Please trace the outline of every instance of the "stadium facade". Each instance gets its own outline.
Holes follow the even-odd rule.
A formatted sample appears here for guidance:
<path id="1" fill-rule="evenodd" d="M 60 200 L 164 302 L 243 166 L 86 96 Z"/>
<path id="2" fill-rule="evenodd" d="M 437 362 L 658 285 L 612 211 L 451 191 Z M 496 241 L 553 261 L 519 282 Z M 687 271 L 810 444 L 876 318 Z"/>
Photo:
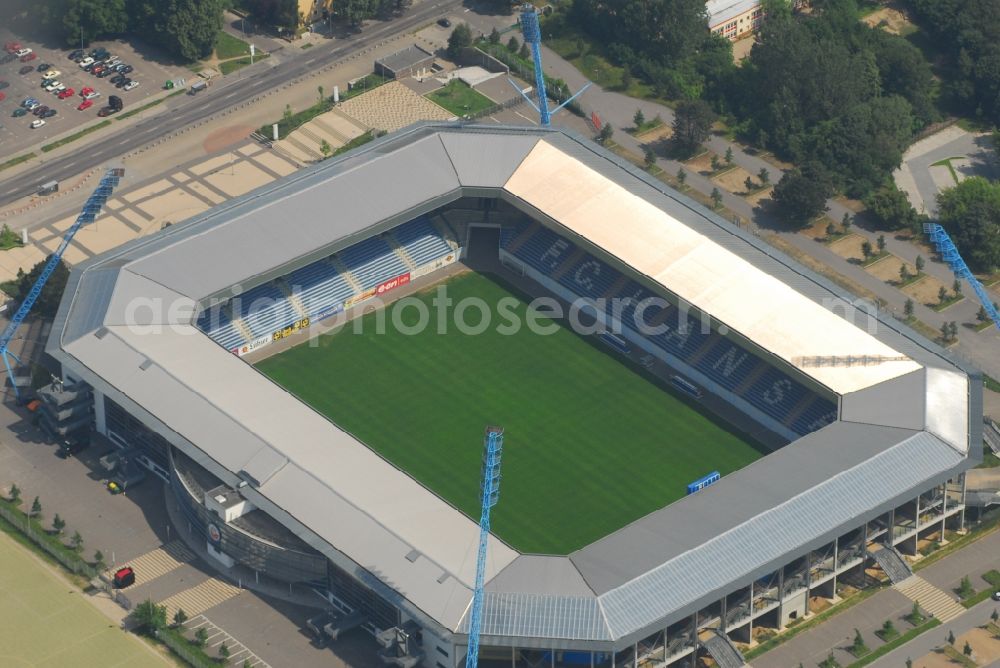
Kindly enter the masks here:
<path id="1" fill-rule="evenodd" d="M 727 403 L 788 443 L 754 463 L 569 555 L 520 554 L 495 537 L 490 544 L 480 660 L 491 665 L 686 665 L 719 640 L 750 643 L 759 629 L 779 628 L 810 613 L 810 600 L 836 598 L 844 585 L 861 585 L 876 560 L 888 569 L 964 522 L 964 472 L 981 457 L 981 376 L 891 318 L 883 320 L 832 284 L 590 142 L 558 130 L 423 124 L 377 141 L 340 159 L 329 160 L 74 268 L 46 350 L 62 364 L 65 380 L 92 388 L 96 429 L 164 479 L 215 557 L 284 582 L 305 583 L 336 610 L 329 633 L 356 626 L 410 640 L 381 652 L 387 662 L 447 667 L 463 664 L 477 547 L 477 524 L 260 374 L 241 357 L 332 315 L 362 309 L 373 299 L 462 258 L 474 233 L 494 233 L 500 262 L 564 300 L 593 304 L 597 318 L 614 325 L 629 345 L 669 366 L 690 385 Z M 624 297 L 625 311 L 604 309 L 604 297 Z M 644 306 L 654 297 L 667 303 L 651 313 Z M 628 479 L 607 482 L 628 495 Z"/>

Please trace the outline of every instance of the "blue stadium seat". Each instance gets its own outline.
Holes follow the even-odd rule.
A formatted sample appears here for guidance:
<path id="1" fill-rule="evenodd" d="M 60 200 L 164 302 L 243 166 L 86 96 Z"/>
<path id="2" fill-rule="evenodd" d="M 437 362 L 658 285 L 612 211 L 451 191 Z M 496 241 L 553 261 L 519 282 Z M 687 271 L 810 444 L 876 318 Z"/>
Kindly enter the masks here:
<path id="1" fill-rule="evenodd" d="M 417 266 L 425 265 L 451 253 L 452 249 L 427 218 L 420 217 L 393 230 L 393 234 L 401 246 Z"/>
<path id="2" fill-rule="evenodd" d="M 697 368 L 725 388 L 732 391 L 736 390 L 743 381 L 763 363 L 759 358 L 723 337 L 715 335 L 718 340 L 698 362 Z"/>
<path id="3" fill-rule="evenodd" d="M 837 406 L 833 402 L 821 397 L 816 396 L 802 413 L 791 423 L 791 429 L 798 434 L 803 435 L 819 429 L 833 422 L 837 415 Z"/>
<path id="4" fill-rule="evenodd" d="M 293 292 L 301 301 L 308 315 L 312 317 L 319 313 L 328 311 L 332 307 L 342 303 L 354 293 L 353 288 L 328 260 L 321 260 L 292 272 L 287 278 Z"/>
<path id="5" fill-rule="evenodd" d="M 785 374 L 775 368 L 769 368 L 744 394 L 744 398 L 750 403 L 768 415 L 782 423 L 787 416 L 789 411 L 808 395 L 809 391 L 802 385 L 794 381 Z"/>
<path id="6" fill-rule="evenodd" d="M 621 274 L 604 263 L 587 254 L 560 276 L 559 282 L 575 294 L 593 299 L 601 298 L 607 293 Z"/>
<path id="7" fill-rule="evenodd" d="M 571 255 L 576 247 L 546 227 L 538 226 L 537 230 L 513 253 L 516 257 L 543 274 L 549 274 Z"/>
<path id="8" fill-rule="evenodd" d="M 382 238 L 372 237 L 340 251 L 339 258 L 361 285 L 363 289 L 373 288 L 385 281 L 408 272 L 407 267 L 386 242 Z"/>

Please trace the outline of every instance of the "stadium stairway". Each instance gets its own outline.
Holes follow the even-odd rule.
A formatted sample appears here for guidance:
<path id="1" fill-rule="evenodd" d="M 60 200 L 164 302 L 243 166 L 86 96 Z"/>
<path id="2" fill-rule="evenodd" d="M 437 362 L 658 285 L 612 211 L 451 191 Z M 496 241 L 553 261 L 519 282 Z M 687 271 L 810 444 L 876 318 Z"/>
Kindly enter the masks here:
<path id="1" fill-rule="evenodd" d="M 133 568 L 136 580 L 135 585 L 140 586 L 158 578 L 178 568 L 185 563 L 194 560 L 195 556 L 185 545 L 182 541 L 176 540 L 162 546 L 110 569 L 104 573 L 103 577 L 110 582 L 113 577 L 114 571 L 123 566 L 129 566 Z"/>
<path id="2" fill-rule="evenodd" d="M 233 323 L 244 337 L 244 342 L 252 341 L 256 337 L 247 324 L 242 318 L 234 318 Z"/>
<path id="3" fill-rule="evenodd" d="M 352 287 L 356 293 L 362 292 L 362 287 L 357 278 L 353 275 L 345 264 L 336 256 L 331 256 L 330 260 L 338 272 Z"/>
<path id="4" fill-rule="evenodd" d="M 913 575 L 908 578 L 893 585 L 895 589 L 911 600 L 918 604 L 921 608 L 935 617 L 942 623 L 946 623 L 965 613 L 966 609 L 945 592 L 918 576 Z"/>
<path id="5" fill-rule="evenodd" d="M 554 270 L 550 273 L 550 277 L 558 282 L 560 278 L 576 265 L 581 259 L 587 256 L 586 252 L 582 248 L 578 248 L 573 252 L 568 254 L 565 260 Z"/>
<path id="6" fill-rule="evenodd" d="M 460 246 L 456 232 L 448 222 L 439 214 L 430 219 L 433 226 L 445 240 L 448 245 L 454 250 L 458 250 Z"/>
<path id="7" fill-rule="evenodd" d="M 416 264 L 407 252 L 405 248 L 402 247 L 392 231 L 391 231 L 383 237 L 386 242 L 396 255 L 404 264 L 411 271 L 417 268 Z"/>
<path id="8" fill-rule="evenodd" d="M 308 313 L 304 305 L 297 295 L 293 293 L 292 289 L 288 282 L 287 277 L 282 277 L 276 281 L 276 284 L 285 296 L 287 300 L 295 310 L 298 315 L 304 318 L 308 316 Z"/>
<path id="9" fill-rule="evenodd" d="M 167 619 L 172 619 L 178 609 L 183 609 L 189 617 L 197 615 L 241 593 L 242 589 L 233 586 L 215 578 L 210 578 L 195 586 L 177 593 L 159 602 L 167 608 Z"/>
<path id="10" fill-rule="evenodd" d="M 508 246 L 505 250 L 509 253 L 514 254 L 538 231 L 540 224 L 533 221 L 530 225 L 526 226 L 524 230 L 518 235 L 513 238 Z"/>
<path id="11" fill-rule="evenodd" d="M 703 646 L 715 661 L 719 668 L 740 668 L 747 665 L 744 659 L 738 650 L 728 638 L 723 633 L 715 632 L 701 642 Z"/>
<path id="12" fill-rule="evenodd" d="M 622 292 L 627 284 L 629 279 L 623 275 L 620 275 L 609 288 L 608 290 L 601 295 L 601 298 L 609 300 L 622 293 Z"/>
<path id="13" fill-rule="evenodd" d="M 800 416 L 811 406 L 816 402 L 821 401 L 819 397 L 810 394 L 803 397 L 789 412 L 783 423 L 786 427 L 793 428 L 793 426 Z"/>
<path id="14" fill-rule="evenodd" d="M 902 582 L 913 576 L 913 571 L 904 559 L 895 548 L 884 546 L 880 549 L 875 550 L 872 554 L 875 560 L 889 578 L 894 585 Z"/>
<path id="15" fill-rule="evenodd" d="M 756 368 L 736 387 L 735 393 L 739 396 L 743 396 L 760 378 L 763 374 L 767 372 L 768 368 L 767 364 L 758 364 Z"/>

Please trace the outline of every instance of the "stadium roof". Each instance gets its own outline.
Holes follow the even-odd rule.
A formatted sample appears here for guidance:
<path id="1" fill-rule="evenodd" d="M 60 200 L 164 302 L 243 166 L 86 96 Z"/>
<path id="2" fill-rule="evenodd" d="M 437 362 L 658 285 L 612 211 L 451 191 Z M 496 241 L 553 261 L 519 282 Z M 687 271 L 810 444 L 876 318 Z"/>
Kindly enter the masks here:
<path id="1" fill-rule="evenodd" d="M 840 396 L 840 420 L 731 474 L 715 485 L 649 515 L 569 556 L 520 555 L 499 540 L 491 540 L 483 642 L 515 636 L 590 641 L 600 648 L 637 638 L 712 601 L 735 582 L 749 582 L 900 502 L 916 488 L 942 481 L 968 465 L 981 427 L 981 391 L 977 376 L 901 325 L 869 316 L 832 285 L 706 210 L 587 141 L 558 130 L 423 124 L 380 140 L 337 160 L 326 161 L 213 209 L 193 220 L 121 247 L 74 269 L 47 348 L 69 371 L 121 404 L 226 483 L 250 482 L 241 493 L 339 565 L 358 574 L 387 598 L 456 632 L 463 632 L 476 563 L 477 524 L 208 338 L 192 325 L 198 306 L 256 285 L 463 196 L 501 197 L 579 242 L 620 262 L 651 284 L 659 284 L 782 360 L 792 363 L 804 356 L 887 356 L 902 360 L 879 365 L 804 366 L 800 371 Z"/>

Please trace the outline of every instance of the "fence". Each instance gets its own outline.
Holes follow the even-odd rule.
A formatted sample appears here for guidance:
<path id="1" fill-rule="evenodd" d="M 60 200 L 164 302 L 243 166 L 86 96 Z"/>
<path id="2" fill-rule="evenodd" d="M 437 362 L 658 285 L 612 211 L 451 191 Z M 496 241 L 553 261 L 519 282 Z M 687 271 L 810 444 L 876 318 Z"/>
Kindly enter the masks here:
<path id="1" fill-rule="evenodd" d="M 217 665 L 200 649 L 193 649 L 188 641 L 169 631 L 164 632 L 158 629 L 154 634 L 157 639 L 165 645 L 175 654 L 190 666 L 199 667 L 209 665 Z"/>
<path id="2" fill-rule="evenodd" d="M 50 544 L 48 535 L 42 530 L 40 534 L 38 529 L 32 526 L 30 518 L 22 512 L 10 510 L 0 504 L 0 516 L 16 528 L 33 543 L 51 556 L 73 573 L 92 579 L 98 577 L 99 572 L 89 564 L 81 557 L 72 552 L 62 551 Z"/>

